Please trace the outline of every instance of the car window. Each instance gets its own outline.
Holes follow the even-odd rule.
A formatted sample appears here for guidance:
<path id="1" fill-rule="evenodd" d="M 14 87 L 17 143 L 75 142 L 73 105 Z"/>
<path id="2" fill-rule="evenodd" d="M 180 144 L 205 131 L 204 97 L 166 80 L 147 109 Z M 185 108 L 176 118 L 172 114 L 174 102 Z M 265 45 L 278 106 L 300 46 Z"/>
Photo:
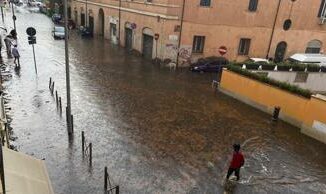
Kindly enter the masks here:
<path id="1" fill-rule="evenodd" d="M 64 28 L 62 27 L 56 27 L 55 30 L 57 32 L 64 32 Z"/>

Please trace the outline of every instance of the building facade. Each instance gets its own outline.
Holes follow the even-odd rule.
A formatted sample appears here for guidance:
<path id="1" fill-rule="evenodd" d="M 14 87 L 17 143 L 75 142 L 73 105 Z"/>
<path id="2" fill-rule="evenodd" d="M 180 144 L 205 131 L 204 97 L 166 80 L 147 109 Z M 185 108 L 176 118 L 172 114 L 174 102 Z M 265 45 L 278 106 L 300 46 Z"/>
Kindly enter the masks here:
<path id="1" fill-rule="evenodd" d="M 204 57 L 221 55 L 219 51 L 226 51 L 225 57 L 230 60 L 243 61 L 250 57 L 271 58 L 277 61 L 281 61 L 295 53 L 322 53 L 326 46 L 326 24 L 324 24 L 325 9 L 325 0 L 234 0 L 230 1 L 222 0 L 72 0 L 70 4 L 71 18 L 79 25 L 91 27 L 94 33 L 132 50 L 139 51 L 146 58 L 170 59 L 174 61 L 179 57 L 181 64 L 188 59 L 194 60 Z"/>

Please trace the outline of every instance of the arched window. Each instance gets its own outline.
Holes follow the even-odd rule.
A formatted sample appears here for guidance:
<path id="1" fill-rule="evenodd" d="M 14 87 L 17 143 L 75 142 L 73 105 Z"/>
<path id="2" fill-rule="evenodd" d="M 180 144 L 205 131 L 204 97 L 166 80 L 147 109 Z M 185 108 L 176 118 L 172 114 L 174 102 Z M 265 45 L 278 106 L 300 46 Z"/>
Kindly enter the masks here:
<path id="1" fill-rule="evenodd" d="M 320 53 L 322 45 L 322 42 L 318 40 L 313 40 L 309 42 L 308 41 L 307 49 L 306 47 L 305 53 Z"/>
<path id="2" fill-rule="evenodd" d="M 277 63 L 281 62 L 285 59 L 284 58 L 286 51 L 287 47 L 287 43 L 283 41 L 281 42 L 279 42 L 276 48 L 275 52 L 274 61 Z"/>

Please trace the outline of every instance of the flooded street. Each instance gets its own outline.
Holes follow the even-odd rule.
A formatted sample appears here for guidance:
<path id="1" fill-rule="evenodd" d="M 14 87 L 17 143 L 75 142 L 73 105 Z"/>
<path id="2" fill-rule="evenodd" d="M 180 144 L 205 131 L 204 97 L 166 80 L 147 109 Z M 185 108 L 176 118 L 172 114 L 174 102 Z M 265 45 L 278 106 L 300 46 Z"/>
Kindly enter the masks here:
<path id="1" fill-rule="evenodd" d="M 161 68 L 125 51 L 100 37 L 92 39 L 83 39 L 75 32 L 71 32 L 70 39 L 72 112 L 74 116 L 75 131 L 73 141 L 69 142 L 65 123 L 65 113 L 61 118 L 57 111 L 55 99 L 47 88 L 50 76 L 55 82 L 55 88 L 66 105 L 65 87 L 64 41 L 52 39 L 51 32 L 54 25 L 47 16 L 21 10 L 17 15 L 18 38 L 21 55 L 21 71 L 15 71 L 12 60 L 6 61 L 8 71 L 12 72 L 12 78 L 4 84 L 9 109 L 8 114 L 12 119 L 13 137 L 17 138 L 12 144 L 20 151 L 41 159 L 44 157 L 55 192 L 59 194 L 90 194 L 103 193 L 104 166 L 108 166 L 109 174 L 115 184 L 119 184 L 121 193 L 213 193 L 223 193 L 223 183 L 232 153 L 232 144 L 238 142 L 242 144 L 246 160 L 245 166 L 241 171 L 241 180 L 234 190 L 236 194 L 249 193 L 326 193 L 326 146 L 300 133 L 299 129 L 282 122 L 271 123 L 271 116 L 261 112 L 220 93 L 214 93 L 210 85 L 213 75 L 191 73 L 186 70 L 171 73 L 168 68 Z M 37 43 L 35 47 L 39 75 L 35 75 L 32 48 L 28 43 L 25 29 L 31 26 L 37 29 Z M 93 143 L 93 166 L 89 167 L 88 161 L 82 158 L 81 143 L 81 131 L 85 131 L 86 140 Z M 12 26 L 11 16 L 9 11 L 6 15 L 8 27 Z"/>

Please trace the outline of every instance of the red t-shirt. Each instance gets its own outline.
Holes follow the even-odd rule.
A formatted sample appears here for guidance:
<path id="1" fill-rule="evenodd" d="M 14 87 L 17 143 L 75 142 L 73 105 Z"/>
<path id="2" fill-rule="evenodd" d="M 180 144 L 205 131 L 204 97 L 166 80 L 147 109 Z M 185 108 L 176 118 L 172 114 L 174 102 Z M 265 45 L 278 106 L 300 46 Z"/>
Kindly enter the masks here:
<path id="1" fill-rule="evenodd" d="M 243 167 L 244 161 L 244 157 L 241 152 L 234 152 L 232 160 L 230 166 L 230 168 L 236 169 L 241 167 L 242 165 Z"/>

